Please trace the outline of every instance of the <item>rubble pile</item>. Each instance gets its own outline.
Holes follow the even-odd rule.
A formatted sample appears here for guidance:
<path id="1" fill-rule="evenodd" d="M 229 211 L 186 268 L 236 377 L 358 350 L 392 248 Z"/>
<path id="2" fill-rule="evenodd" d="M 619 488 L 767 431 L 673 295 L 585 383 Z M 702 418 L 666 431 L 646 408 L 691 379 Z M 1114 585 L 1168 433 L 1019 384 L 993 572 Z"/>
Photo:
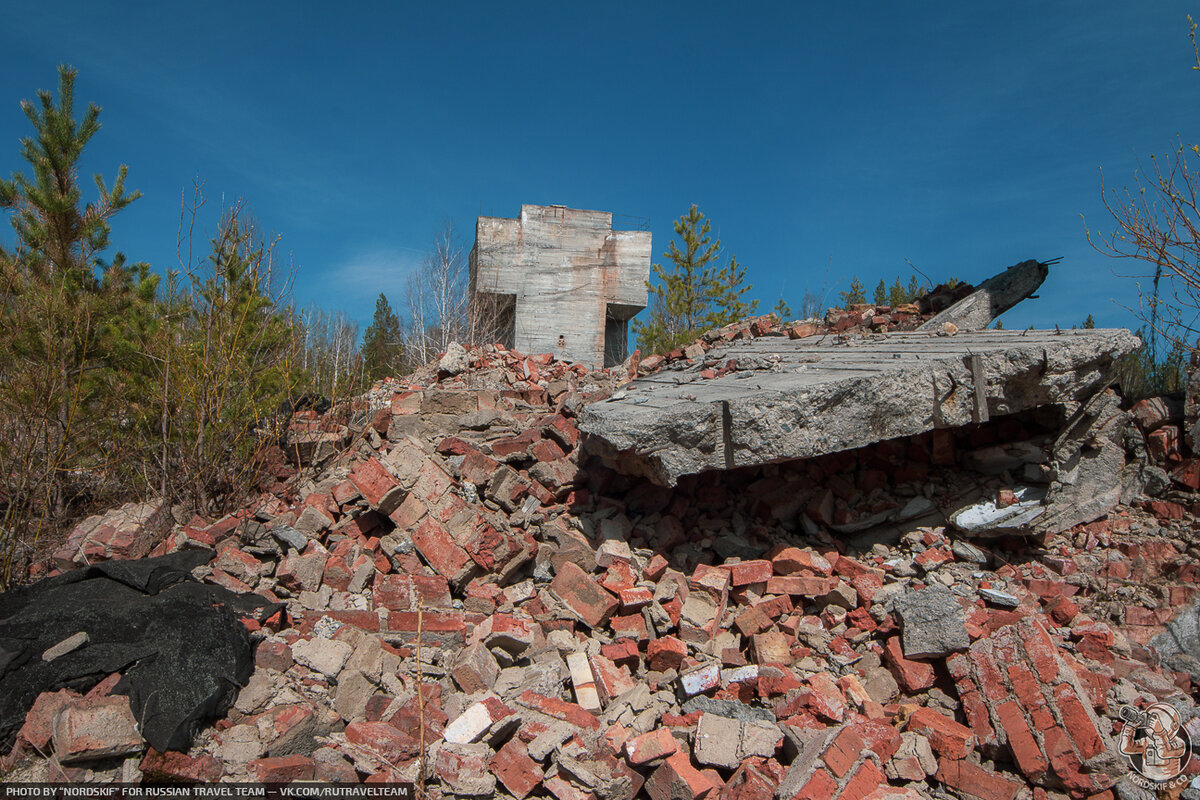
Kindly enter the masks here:
<path id="1" fill-rule="evenodd" d="M 38 696 L 3 767 L 13 780 L 418 782 L 430 797 L 550 797 L 571 800 L 963 797 L 988 799 L 1113 797 L 1127 789 L 1129 768 L 1115 744 L 1120 706 L 1167 702 L 1177 707 L 1193 741 L 1200 742 L 1200 717 L 1192 706 L 1200 662 L 1183 652 L 1161 663 L 1150 641 L 1198 591 L 1200 462 L 1188 458 L 1178 435 L 1159 434 L 1162 468 L 1143 500 L 1041 540 L 1007 537 L 973 541 L 927 518 L 982 490 L 1002 505 L 1016 501 L 1008 488 L 1038 457 L 999 458 L 1012 442 L 1046 443 L 1053 437 L 1036 413 L 896 439 L 809 459 L 685 476 L 669 488 L 613 472 L 585 454 L 576 422 L 583 406 L 627 382 L 634 365 L 603 372 L 495 348 L 448 352 L 439 364 L 404 382 L 385 382 L 355 413 L 297 411 L 274 486 L 235 515 L 175 526 L 150 555 L 207 548 L 213 559 L 192 574 L 228 590 L 284 605 L 272 616 L 242 618 L 256 645 L 254 671 L 224 716 L 198 734 L 186 752 L 148 749 L 112 676 Z M 149 515 L 131 509 L 122 522 L 84 522 L 56 567 L 134 555 L 120 543 L 141 541 Z M 1143 408 L 1149 438 L 1172 421 Z M 971 476 L 986 456 L 1001 464 L 993 473 Z"/>

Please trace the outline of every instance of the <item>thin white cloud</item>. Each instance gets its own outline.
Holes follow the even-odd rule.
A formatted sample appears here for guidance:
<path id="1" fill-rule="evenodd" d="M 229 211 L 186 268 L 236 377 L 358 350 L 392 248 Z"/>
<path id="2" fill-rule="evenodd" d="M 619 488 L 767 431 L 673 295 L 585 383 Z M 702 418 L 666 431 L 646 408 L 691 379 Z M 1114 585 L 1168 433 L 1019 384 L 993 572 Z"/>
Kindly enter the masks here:
<path id="1" fill-rule="evenodd" d="M 390 304 L 398 311 L 406 306 L 406 291 L 408 275 L 418 268 L 425 255 L 420 249 L 392 245 L 365 248 L 351 254 L 326 270 L 309 283 L 308 291 L 314 295 L 313 299 L 322 306 L 335 305 L 347 308 L 353 317 L 362 316 L 361 309 L 368 306 L 373 310 L 375 300 L 380 292 L 387 296 Z"/>

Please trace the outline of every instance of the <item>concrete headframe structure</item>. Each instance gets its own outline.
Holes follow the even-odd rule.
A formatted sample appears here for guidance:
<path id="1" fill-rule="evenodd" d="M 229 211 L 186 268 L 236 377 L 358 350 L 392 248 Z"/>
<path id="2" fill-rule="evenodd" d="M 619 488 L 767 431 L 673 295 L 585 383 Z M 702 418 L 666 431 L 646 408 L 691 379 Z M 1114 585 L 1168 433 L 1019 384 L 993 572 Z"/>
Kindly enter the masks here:
<path id="1" fill-rule="evenodd" d="M 650 231 L 613 231 L 611 213 L 554 206 L 523 205 L 518 219 L 478 217 L 475 243 L 469 257 L 471 294 L 478 315 L 496 321 L 500 343 L 526 353 L 553 353 L 558 357 L 592 366 L 613 366 L 628 357 L 628 321 L 646 306 L 651 253 Z"/>

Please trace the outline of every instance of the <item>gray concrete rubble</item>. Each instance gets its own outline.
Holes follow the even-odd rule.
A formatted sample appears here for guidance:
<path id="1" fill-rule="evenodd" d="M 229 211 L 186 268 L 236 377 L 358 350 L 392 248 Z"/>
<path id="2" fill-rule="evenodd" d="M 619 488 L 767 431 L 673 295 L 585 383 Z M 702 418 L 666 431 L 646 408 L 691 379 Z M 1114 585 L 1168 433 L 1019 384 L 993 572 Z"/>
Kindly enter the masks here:
<path id="1" fill-rule="evenodd" d="M 1033 260 L 1026 260 L 985 281 L 971 294 L 947 308 L 922 325 L 918 330 L 925 331 L 940 331 L 949 322 L 960 332 L 983 330 L 998 316 L 1033 294 L 1042 285 L 1048 274 L 1050 264 Z"/>
<path id="2" fill-rule="evenodd" d="M 808 458 L 892 439 L 965 424 L 1048 405 L 1059 405 L 1069 416 L 1107 384 L 1114 360 L 1136 348 L 1140 341 L 1126 329 L 1053 331 L 984 331 L 947 336 L 916 332 L 868 335 L 811 337 L 797 340 L 768 337 L 719 344 L 684 368 L 667 370 L 634 381 L 605 401 L 584 408 L 580 424 L 587 448 L 619 472 L 646 477 L 659 485 L 674 486 L 683 475 Z"/>

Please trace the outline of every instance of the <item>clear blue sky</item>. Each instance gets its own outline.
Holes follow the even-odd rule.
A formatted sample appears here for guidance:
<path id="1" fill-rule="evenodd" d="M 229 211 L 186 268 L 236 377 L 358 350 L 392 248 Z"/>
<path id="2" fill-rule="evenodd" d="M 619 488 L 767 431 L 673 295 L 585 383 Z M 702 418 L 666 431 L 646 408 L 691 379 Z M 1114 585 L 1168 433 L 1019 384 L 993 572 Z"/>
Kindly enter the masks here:
<path id="1" fill-rule="evenodd" d="M 1185 3 L 1103 2 L 912 3 L 167 3 L 5 3 L 0 11 L 0 175 L 21 169 L 17 140 L 30 131 L 18 102 L 56 84 L 57 63 L 79 68 L 78 99 L 102 105 L 102 128 L 86 155 L 85 172 L 112 176 L 120 162 L 130 165 L 128 184 L 145 195 L 114 223 L 113 245 L 161 270 L 174 267 L 181 194 L 199 174 L 212 200 L 243 198 L 298 266 L 295 301 L 346 311 L 365 326 L 380 290 L 401 306 L 405 277 L 448 218 L 469 239 L 476 215 L 516 216 L 522 203 L 559 204 L 649 218 L 657 262 L 672 234 L 672 222 L 694 202 L 711 218 L 727 251 L 745 265 L 765 308 L 782 296 L 797 306 L 806 289 L 827 292 L 830 304 L 856 273 L 867 286 L 911 274 L 905 258 L 936 279 L 954 276 L 976 282 L 1022 259 L 1063 257 L 1040 294 L 1005 316 L 1006 327 L 1072 325 L 1091 312 L 1102 326 L 1137 324 L 1120 305 L 1137 303 L 1132 281 L 1115 276 L 1131 268 L 1093 252 L 1084 229 L 1113 229 L 1100 203 L 1100 167 L 1111 184 L 1130 184 L 1138 160 L 1200 138 L 1200 73 L 1193 72 Z"/>

